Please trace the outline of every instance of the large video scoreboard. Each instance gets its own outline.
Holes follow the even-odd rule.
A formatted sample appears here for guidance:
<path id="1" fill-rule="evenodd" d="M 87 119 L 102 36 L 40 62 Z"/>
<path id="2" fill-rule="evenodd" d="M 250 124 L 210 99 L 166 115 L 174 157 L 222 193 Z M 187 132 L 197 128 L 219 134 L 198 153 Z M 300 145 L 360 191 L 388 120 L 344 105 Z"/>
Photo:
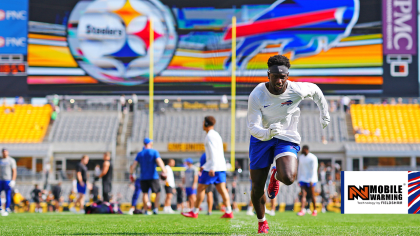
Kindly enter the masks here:
<path id="1" fill-rule="evenodd" d="M 151 41 L 149 37 L 150 21 L 153 21 L 153 50 L 156 94 L 207 94 L 229 94 L 232 64 L 231 37 L 233 15 L 238 20 L 236 62 L 237 94 L 246 95 L 259 83 L 267 81 L 267 58 L 277 54 L 284 54 L 291 59 L 290 81 L 315 83 L 327 94 L 361 94 L 375 96 L 418 96 L 419 90 L 418 69 L 417 4 L 417 0 L 342 0 L 338 1 L 324 0 L 243 0 L 239 1 L 209 0 L 199 1 L 171 0 L 20 0 L 8 2 L 20 2 L 19 8 L 13 9 L 11 3 L 0 2 L 0 9 L 11 9 L 13 13 L 0 10 L 0 43 L 8 46 L 4 48 L 0 47 L 0 76 L 14 79 L 25 75 L 29 95 L 62 94 L 110 94 L 127 93 L 148 94 L 149 62 Z M 22 31 L 1 24 L 10 21 Z M 29 7 L 29 14 L 23 13 Z"/>

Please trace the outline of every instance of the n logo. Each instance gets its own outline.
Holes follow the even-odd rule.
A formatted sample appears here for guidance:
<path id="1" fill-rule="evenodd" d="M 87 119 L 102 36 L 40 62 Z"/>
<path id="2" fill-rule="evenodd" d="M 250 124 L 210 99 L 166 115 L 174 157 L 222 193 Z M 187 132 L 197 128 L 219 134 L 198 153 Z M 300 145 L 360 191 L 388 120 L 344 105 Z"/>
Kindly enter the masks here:
<path id="1" fill-rule="evenodd" d="M 359 188 L 353 185 L 349 185 L 348 188 L 348 200 L 354 200 L 354 198 L 359 199 L 359 197 L 363 200 L 369 200 L 369 186 L 364 185 L 363 187 Z"/>

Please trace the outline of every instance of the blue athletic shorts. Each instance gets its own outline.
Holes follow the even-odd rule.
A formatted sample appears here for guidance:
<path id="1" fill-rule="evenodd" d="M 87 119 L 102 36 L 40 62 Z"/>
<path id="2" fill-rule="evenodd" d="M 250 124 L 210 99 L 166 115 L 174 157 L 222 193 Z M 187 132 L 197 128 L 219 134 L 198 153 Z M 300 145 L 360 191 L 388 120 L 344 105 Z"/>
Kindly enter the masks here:
<path id="1" fill-rule="evenodd" d="M 78 193 L 86 194 L 86 187 L 87 189 L 86 182 L 84 186 L 81 186 L 78 182 L 77 185 L 77 189 Z"/>
<path id="2" fill-rule="evenodd" d="M 302 186 L 300 187 L 305 186 L 309 188 L 310 187 L 310 183 L 301 181 L 299 181 L 299 186 Z M 312 186 L 315 186 L 316 184 L 317 183 L 312 183 Z"/>
<path id="3" fill-rule="evenodd" d="M 215 172 L 215 176 L 213 177 L 209 176 L 209 172 L 204 170 L 198 180 L 199 183 L 207 185 L 214 184 L 226 183 L 226 172 L 224 171 L 219 171 Z"/>
<path id="4" fill-rule="evenodd" d="M 10 186 L 9 185 L 11 181 L 9 180 L 0 180 L 0 194 L 1 196 L 1 191 L 7 191 L 11 190 Z"/>
<path id="5" fill-rule="evenodd" d="M 260 169 L 268 167 L 273 163 L 275 157 L 280 154 L 284 154 L 284 156 L 294 154 L 297 159 L 297 154 L 300 150 L 299 145 L 294 143 L 275 138 L 267 141 L 262 141 L 252 136 L 251 135 L 250 142 L 249 152 L 250 162 L 250 169 Z"/>
<path id="6" fill-rule="evenodd" d="M 190 195 L 197 194 L 197 190 L 192 188 L 193 187 L 188 187 L 184 190 L 186 190 L 187 199 Z"/>

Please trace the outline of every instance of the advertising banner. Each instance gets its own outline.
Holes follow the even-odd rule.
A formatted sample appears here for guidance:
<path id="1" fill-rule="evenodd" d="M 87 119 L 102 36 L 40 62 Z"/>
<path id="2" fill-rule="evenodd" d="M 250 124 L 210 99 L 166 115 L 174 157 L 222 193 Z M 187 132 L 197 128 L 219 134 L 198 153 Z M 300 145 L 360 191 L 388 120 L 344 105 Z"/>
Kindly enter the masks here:
<path id="1" fill-rule="evenodd" d="M 0 54 L 18 54 L 27 55 L 27 44 L 28 22 L 28 0 L 14 0 L 12 1 L 0 1 Z"/>
<path id="2" fill-rule="evenodd" d="M 341 174 L 341 202 L 341 214 L 420 214 L 420 172 L 416 171 L 342 171 Z"/>
<path id="3" fill-rule="evenodd" d="M 383 77 L 384 81 L 383 88 L 383 92 L 385 96 L 419 96 L 418 70 L 417 45 L 417 0 L 382 0 L 382 28 L 383 36 L 384 72 Z"/>
<path id="4" fill-rule="evenodd" d="M 383 25 L 384 55 L 393 54 L 402 54 L 417 55 L 417 14 L 416 16 L 417 7 L 416 0 L 383 0 L 382 11 L 383 9 Z"/>

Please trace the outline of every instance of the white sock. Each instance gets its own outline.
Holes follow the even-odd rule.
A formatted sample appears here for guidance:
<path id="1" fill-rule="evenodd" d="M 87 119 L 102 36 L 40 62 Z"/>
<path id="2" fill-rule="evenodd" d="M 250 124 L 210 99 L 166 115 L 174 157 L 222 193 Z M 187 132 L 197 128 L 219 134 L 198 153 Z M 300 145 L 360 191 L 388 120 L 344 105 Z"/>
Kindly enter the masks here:
<path id="1" fill-rule="evenodd" d="M 195 208 L 194 206 L 193 211 L 193 213 L 196 214 L 200 213 L 199 212 L 199 208 Z"/>
<path id="2" fill-rule="evenodd" d="M 232 212 L 232 210 L 231 206 L 228 206 L 226 209 L 226 213 L 228 213 L 228 214 Z"/>
<path id="3" fill-rule="evenodd" d="M 266 218 L 264 216 L 263 219 L 258 219 L 258 222 L 262 222 L 266 221 Z"/>
<path id="4" fill-rule="evenodd" d="M 253 208 L 253 207 L 248 206 L 248 209 L 246 209 L 250 212 L 252 212 Z"/>

